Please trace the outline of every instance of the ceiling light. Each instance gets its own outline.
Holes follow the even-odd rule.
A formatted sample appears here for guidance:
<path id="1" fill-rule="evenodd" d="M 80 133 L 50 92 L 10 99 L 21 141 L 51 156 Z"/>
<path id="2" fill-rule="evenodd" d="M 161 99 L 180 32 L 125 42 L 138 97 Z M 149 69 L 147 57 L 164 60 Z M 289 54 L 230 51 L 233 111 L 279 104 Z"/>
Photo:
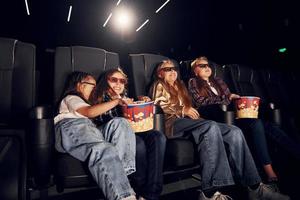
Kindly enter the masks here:
<path id="1" fill-rule="evenodd" d="M 137 30 L 136 28 L 136 32 L 137 32 L 150 21 L 149 20 L 148 18 Z"/>
<path id="2" fill-rule="evenodd" d="M 112 16 L 112 13 L 110 13 L 110 14 L 103 25 L 103 27 L 105 27 Z"/>
<path id="3" fill-rule="evenodd" d="M 161 6 L 157 9 L 155 13 L 158 13 L 170 0 L 168 0 L 163 4 L 161 5 L 163 6 Z"/>
<path id="4" fill-rule="evenodd" d="M 69 10 L 67 21 L 68 23 L 70 20 L 72 9 L 72 5 L 71 7 L 70 5 Z"/>
<path id="5" fill-rule="evenodd" d="M 25 4 L 27 13 L 27 15 L 30 15 L 30 13 L 27 0 L 25 0 Z"/>
<path id="6" fill-rule="evenodd" d="M 115 5 L 118 6 L 120 4 L 121 0 L 118 0 L 117 4 Z"/>
<path id="7" fill-rule="evenodd" d="M 133 16 L 131 12 L 131 11 L 128 10 L 124 8 L 120 9 L 113 13 L 115 13 L 115 23 L 117 27 L 117 28 L 121 28 L 123 30 L 128 29 L 132 26 L 133 20 Z"/>

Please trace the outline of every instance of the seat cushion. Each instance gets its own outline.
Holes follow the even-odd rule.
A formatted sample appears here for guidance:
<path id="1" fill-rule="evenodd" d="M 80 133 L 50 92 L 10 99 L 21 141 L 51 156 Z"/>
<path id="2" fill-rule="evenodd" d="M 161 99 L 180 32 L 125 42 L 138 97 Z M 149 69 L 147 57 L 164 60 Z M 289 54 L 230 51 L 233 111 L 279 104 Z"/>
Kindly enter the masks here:
<path id="1" fill-rule="evenodd" d="M 167 142 L 164 165 L 164 171 L 168 170 L 172 170 L 179 169 L 189 166 L 191 166 L 195 164 L 194 153 L 194 148 L 193 144 L 190 140 L 182 138 L 174 138 L 172 139 L 168 139 Z"/>
<path id="2" fill-rule="evenodd" d="M 90 173 L 88 168 L 87 163 L 79 161 L 79 160 L 67 154 L 59 153 L 57 155 L 55 171 L 56 177 L 56 183 L 65 188 L 77 187 L 81 186 L 94 185 L 95 183 Z"/>

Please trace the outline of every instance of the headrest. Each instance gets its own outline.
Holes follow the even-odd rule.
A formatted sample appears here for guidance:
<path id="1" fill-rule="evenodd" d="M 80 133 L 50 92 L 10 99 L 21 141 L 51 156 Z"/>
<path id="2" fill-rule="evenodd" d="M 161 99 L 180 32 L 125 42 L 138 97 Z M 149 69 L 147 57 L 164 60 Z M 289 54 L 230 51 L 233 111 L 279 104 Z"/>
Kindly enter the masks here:
<path id="1" fill-rule="evenodd" d="M 15 61 L 14 56 L 15 48 L 17 40 L 13 39 L 4 38 L 0 38 L 0 69 L 2 70 L 6 70 L 13 69 L 14 63 Z"/>
<path id="2" fill-rule="evenodd" d="M 102 49 L 96 48 L 87 47 L 79 46 L 73 46 L 71 47 L 72 59 L 72 64 L 75 70 L 79 70 L 83 71 L 82 68 L 82 67 L 91 68 L 98 68 L 103 69 L 105 65 L 106 61 L 106 51 Z"/>

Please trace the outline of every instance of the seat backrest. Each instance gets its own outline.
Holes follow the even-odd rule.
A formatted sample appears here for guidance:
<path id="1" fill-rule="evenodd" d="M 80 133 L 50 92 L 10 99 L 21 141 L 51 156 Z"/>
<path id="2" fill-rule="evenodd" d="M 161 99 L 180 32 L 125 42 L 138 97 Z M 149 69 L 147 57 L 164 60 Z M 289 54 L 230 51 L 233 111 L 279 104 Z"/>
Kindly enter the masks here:
<path id="1" fill-rule="evenodd" d="M 190 78 L 191 78 L 192 74 L 191 68 L 191 64 L 193 60 L 187 60 L 185 61 L 181 61 L 180 64 L 180 71 L 181 77 L 185 84 L 187 85 Z"/>
<path id="2" fill-rule="evenodd" d="M 232 93 L 237 93 L 235 89 L 231 74 L 229 68 L 231 66 L 225 65 L 221 65 L 214 63 L 215 64 L 210 64 L 211 67 L 213 72 L 213 76 L 221 78 L 225 82 Z"/>
<path id="3" fill-rule="evenodd" d="M 117 53 L 109 52 L 105 50 L 97 48 L 86 47 L 80 46 L 73 46 L 69 47 L 56 47 L 55 59 L 54 82 L 54 101 L 56 104 L 59 99 L 61 94 L 67 77 L 71 72 L 78 71 L 82 71 L 90 73 L 97 79 L 102 71 L 112 68 L 120 67 L 119 56 Z"/>
<path id="4" fill-rule="evenodd" d="M 188 85 L 188 82 L 190 78 L 194 76 L 194 72 L 193 74 L 191 67 L 191 64 L 193 60 L 189 60 L 185 61 L 181 61 L 180 64 L 180 72 L 182 80 Z M 218 64 L 212 61 L 209 61 L 209 65 L 212 70 L 212 77 L 217 77 L 221 78 L 227 83 L 226 78 L 227 80 L 228 71 L 226 67 L 226 65 L 221 66 Z"/>
<path id="5" fill-rule="evenodd" d="M 130 93 L 133 97 L 136 97 L 140 95 L 148 95 L 148 91 L 153 81 L 154 71 L 159 63 L 170 58 L 161 55 L 149 54 L 131 54 L 129 55 L 131 62 L 131 64 L 129 68 L 130 77 L 132 78 L 131 84 Z M 172 60 L 174 63 L 177 68 L 179 66 L 177 62 L 173 60 Z"/>
<path id="6" fill-rule="evenodd" d="M 14 39 L 0 38 L 0 107 L 0 123 L 3 124 L 12 124 L 10 123 L 21 125 L 18 123 L 23 122 L 24 124 L 24 118 L 31 107 L 32 108 L 35 104 L 36 97 L 35 94 L 35 88 L 36 84 L 35 79 L 35 61 L 36 51 L 35 46 L 31 44 L 18 41 Z"/>
<path id="7" fill-rule="evenodd" d="M 289 109 L 291 110 L 295 108 L 291 108 L 289 107 L 295 105 L 293 101 L 294 98 L 291 97 L 290 94 L 285 86 L 285 84 L 287 81 L 288 77 L 284 77 L 283 73 L 281 71 L 268 69 L 262 69 L 264 70 L 260 70 L 260 73 L 266 86 L 268 95 L 271 102 L 272 101 L 278 107 L 282 108 L 283 109 Z"/>
<path id="8" fill-rule="evenodd" d="M 256 96 L 260 97 L 263 101 L 268 101 L 268 97 L 267 95 L 261 79 L 258 72 L 252 68 L 244 65 L 239 65 L 235 64 L 233 65 L 229 65 L 229 69 L 231 73 L 233 84 L 237 93 L 240 95 L 249 96 Z"/>
<path id="9" fill-rule="evenodd" d="M 31 44 L 8 38 L 0 38 L 0 178 L 0 199 L 26 199 L 27 170 L 27 160 L 25 136 L 27 137 L 27 131 L 25 134 L 25 128 L 27 128 L 28 116 L 29 111 L 35 104 L 35 57 L 36 53 L 35 46 Z"/>

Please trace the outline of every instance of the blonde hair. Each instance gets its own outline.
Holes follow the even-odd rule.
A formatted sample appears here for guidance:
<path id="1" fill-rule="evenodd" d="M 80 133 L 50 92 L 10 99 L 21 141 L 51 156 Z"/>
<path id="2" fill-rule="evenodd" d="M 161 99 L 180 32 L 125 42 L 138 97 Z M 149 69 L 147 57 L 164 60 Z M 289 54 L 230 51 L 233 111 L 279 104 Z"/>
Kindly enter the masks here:
<path id="1" fill-rule="evenodd" d="M 167 60 L 163 60 L 158 66 L 156 72 L 156 73 L 159 78 L 162 78 L 163 75 L 161 74 L 163 73 L 161 69 L 163 69 L 166 64 L 170 64 L 174 66 L 175 66 L 174 62 L 172 60 L 168 59 Z"/>
<path id="2" fill-rule="evenodd" d="M 195 67 L 198 62 L 203 61 L 207 61 L 208 63 L 208 58 L 204 56 L 201 56 L 192 61 L 191 66 L 191 67 L 193 71 Z"/>
<path id="3" fill-rule="evenodd" d="M 187 89 L 184 84 L 179 78 L 179 76 L 178 75 L 176 82 L 175 80 L 175 85 L 176 85 L 178 89 L 170 85 L 166 82 L 164 80 L 164 74 L 162 70 L 165 65 L 167 64 L 171 64 L 174 66 L 175 66 L 174 62 L 172 60 L 168 59 L 169 60 L 163 60 L 158 66 L 156 72 L 157 77 L 160 82 L 166 90 L 170 95 L 170 101 L 173 103 L 175 103 L 179 101 L 179 96 L 182 98 L 183 102 L 183 103 L 186 107 L 190 107 L 192 106 L 192 102 Z"/>

